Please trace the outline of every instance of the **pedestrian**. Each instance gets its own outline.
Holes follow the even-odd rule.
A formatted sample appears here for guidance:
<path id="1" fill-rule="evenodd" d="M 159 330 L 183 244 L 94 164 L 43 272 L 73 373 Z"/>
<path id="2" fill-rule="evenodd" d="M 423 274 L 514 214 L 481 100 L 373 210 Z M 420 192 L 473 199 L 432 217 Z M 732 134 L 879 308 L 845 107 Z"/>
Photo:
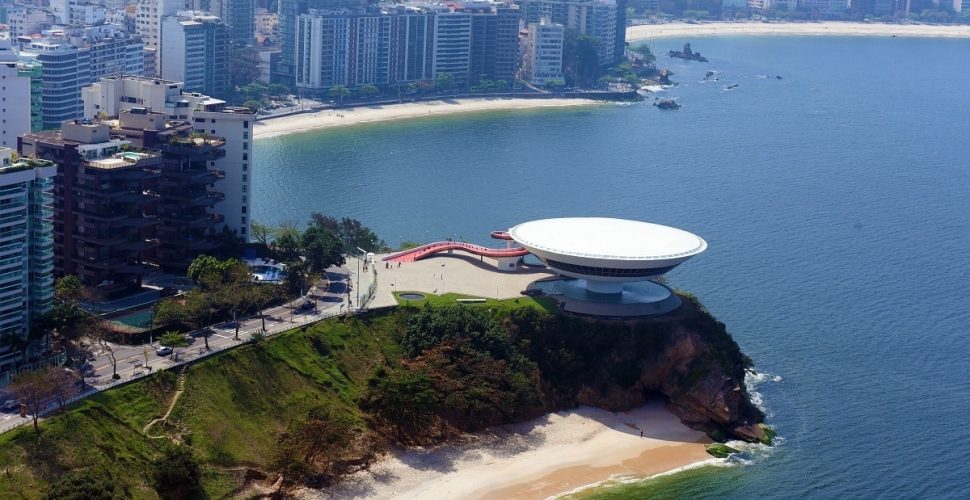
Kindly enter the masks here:
<path id="1" fill-rule="evenodd" d="M 641 439 L 643 436 L 643 432 L 641 429 L 640 434 Z"/>

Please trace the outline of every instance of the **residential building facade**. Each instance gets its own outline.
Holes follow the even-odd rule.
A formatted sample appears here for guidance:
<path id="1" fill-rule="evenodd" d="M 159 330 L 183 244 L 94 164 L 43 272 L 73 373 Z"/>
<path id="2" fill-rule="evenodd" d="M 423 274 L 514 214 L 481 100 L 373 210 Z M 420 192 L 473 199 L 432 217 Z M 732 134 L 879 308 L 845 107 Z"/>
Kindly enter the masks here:
<path id="1" fill-rule="evenodd" d="M 0 386 L 9 381 L 6 375 L 23 360 L 33 358 L 42 349 L 45 342 L 29 342 L 33 320 L 51 310 L 53 298 L 53 250 L 52 201 L 53 178 L 57 169 L 53 163 L 36 159 L 13 158 L 14 149 L 0 147 L 0 341 Z"/>
<path id="2" fill-rule="evenodd" d="M 255 121 L 255 113 L 251 109 L 227 106 L 225 102 L 203 94 L 184 91 L 182 83 L 152 78 L 126 76 L 122 77 L 107 77 L 85 89 L 83 98 L 86 117 L 95 117 L 102 113 L 108 116 L 118 116 L 124 108 L 143 107 L 163 113 L 171 120 L 185 121 L 191 124 L 196 133 L 223 138 L 224 142 L 224 155 L 210 161 L 210 167 L 222 172 L 221 190 L 225 197 L 215 205 L 213 212 L 222 216 L 221 224 L 239 238 L 248 239 L 251 220 L 252 192 L 252 132 Z"/>
<path id="3" fill-rule="evenodd" d="M 229 34 L 226 26 L 219 17 L 201 11 L 182 11 L 175 15 L 166 17 L 162 21 L 162 43 L 159 73 L 163 79 L 183 82 L 186 89 L 209 94 L 224 95 L 229 85 L 229 63 L 230 53 Z"/>
<path id="4" fill-rule="evenodd" d="M 542 18 L 539 23 L 533 23 L 528 26 L 528 31 L 523 68 L 523 76 L 533 84 L 542 86 L 551 82 L 563 80 L 562 62 L 565 28 L 561 24 L 553 23 L 547 18 Z"/>
<path id="5" fill-rule="evenodd" d="M 31 79 L 29 74 L 25 74 L 23 65 L 19 63 L 17 55 L 13 51 L 10 39 L 0 38 L 0 147 L 11 148 L 16 148 L 17 137 L 31 130 Z"/>

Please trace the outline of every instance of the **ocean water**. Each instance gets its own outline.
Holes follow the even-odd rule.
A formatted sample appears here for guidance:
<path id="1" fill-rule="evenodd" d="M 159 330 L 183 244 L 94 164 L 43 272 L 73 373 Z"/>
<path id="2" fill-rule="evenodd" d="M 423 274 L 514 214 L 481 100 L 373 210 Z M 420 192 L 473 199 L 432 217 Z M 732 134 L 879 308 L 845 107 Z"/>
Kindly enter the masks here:
<path id="1" fill-rule="evenodd" d="M 966 497 L 970 455 L 970 207 L 970 40 L 880 38 L 726 37 L 691 40 L 712 62 L 700 64 L 660 58 L 681 84 L 663 93 L 684 105 L 678 112 L 661 112 L 648 103 L 437 118 L 299 134 L 256 141 L 254 218 L 262 222 L 304 224 L 310 211 L 360 218 L 392 244 L 455 237 L 489 245 L 488 232 L 540 217 L 592 215 L 641 219 L 685 228 L 706 238 L 710 249 L 670 274 L 671 283 L 695 293 L 728 328 L 762 373 L 756 390 L 782 439 L 771 452 L 755 451 L 729 467 L 704 467 L 656 479 L 597 489 L 586 496 L 602 498 L 689 497 L 785 498 Z M 681 46 L 684 40 L 659 40 L 652 43 L 657 53 Z M 707 69 L 718 71 L 718 82 L 703 82 Z"/>

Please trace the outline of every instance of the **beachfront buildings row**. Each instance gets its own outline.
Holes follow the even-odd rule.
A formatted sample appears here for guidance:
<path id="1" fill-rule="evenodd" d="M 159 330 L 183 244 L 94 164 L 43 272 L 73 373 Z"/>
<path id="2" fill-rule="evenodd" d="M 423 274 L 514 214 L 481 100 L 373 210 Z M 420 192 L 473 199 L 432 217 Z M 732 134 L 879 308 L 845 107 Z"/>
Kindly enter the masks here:
<path id="1" fill-rule="evenodd" d="M 366 84 L 383 85 L 434 79 L 443 74 L 449 74 L 457 89 L 478 78 L 512 80 L 518 68 L 518 47 L 519 15 L 517 6 L 477 2 L 458 8 L 442 4 L 384 6 L 379 11 L 321 10 L 313 9 L 296 17 L 295 50 L 295 87 L 310 90 L 325 90 L 334 85 L 357 86 Z"/>
<path id="2" fill-rule="evenodd" d="M 625 13 L 621 14 L 624 0 L 523 0 L 505 3 L 486 0 L 442 3 L 433 2 L 369 5 L 349 0 L 281 0 L 279 17 L 281 38 L 281 53 L 272 73 L 274 81 L 307 90 L 324 90 L 334 85 L 357 86 L 366 84 L 385 85 L 435 80 L 446 73 L 456 88 L 462 88 L 480 78 L 509 81 L 520 76 L 525 55 L 520 39 L 533 33 L 529 27 L 533 24 L 561 25 L 565 31 L 588 35 L 596 39 L 600 65 L 614 64 L 622 57 L 625 40 Z"/>

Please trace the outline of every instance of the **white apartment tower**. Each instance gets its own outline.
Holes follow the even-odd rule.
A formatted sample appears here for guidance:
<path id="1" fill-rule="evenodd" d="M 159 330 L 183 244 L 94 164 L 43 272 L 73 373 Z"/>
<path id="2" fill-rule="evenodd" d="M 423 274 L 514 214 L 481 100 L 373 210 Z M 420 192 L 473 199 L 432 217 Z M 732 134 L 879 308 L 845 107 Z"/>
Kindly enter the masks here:
<path id="1" fill-rule="evenodd" d="M 186 8 L 186 0 L 139 0 L 137 5 L 135 22 L 136 30 L 142 39 L 145 48 L 154 51 L 155 63 L 155 68 L 160 68 L 161 26 L 164 17 L 173 15 Z"/>
<path id="2" fill-rule="evenodd" d="M 210 167 L 224 171 L 226 176 L 220 184 L 226 198 L 215 206 L 214 211 L 224 216 L 226 227 L 242 239 L 248 239 L 250 231 L 252 198 L 252 135 L 256 114 L 251 109 L 226 106 L 226 102 L 199 93 L 185 92 L 181 82 L 134 76 L 119 77 L 106 77 L 83 90 L 84 117 L 92 118 L 103 112 L 108 116 L 117 116 L 122 109 L 136 107 L 145 107 L 157 112 L 164 112 L 169 118 L 191 122 L 197 132 L 214 135 L 225 139 L 225 156 L 213 162 Z"/>
<path id="3" fill-rule="evenodd" d="M 0 38 L 0 147 L 16 148 L 18 136 L 30 132 L 31 128 L 31 82 L 29 76 L 21 76 L 17 55 L 13 52 L 10 40 L 5 38 Z"/>
<path id="4" fill-rule="evenodd" d="M 175 15 L 165 17 L 162 21 L 160 60 L 161 64 L 158 71 L 163 79 L 182 82 L 185 88 L 192 91 L 220 95 L 228 89 L 229 58 L 230 44 L 228 28 L 224 25 L 219 17 L 200 11 L 181 11 Z"/>
<path id="5" fill-rule="evenodd" d="M 31 323 L 39 316 L 49 311 L 53 300 L 53 180 L 57 168 L 51 161 L 24 159 L 14 160 L 12 148 L 0 148 L 0 338 L 7 340 L 27 341 Z M 38 346 L 28 344 L 28 350 L 15 349 L 10 342 L 1 342 L 0 347 L 0 385 L 6 381 L 13 368 Z"/>
<path id="6" fill-rule="evenodd" d="M 562 61 L 565 29 L 563 25 L 551 22 L 548 18 L 541 18 L 540 23 L 533 23 L 528 26 L 528 36 L 524 62 L 525 76 L 531 82 L 537 85 L 545 85 L 552 81 L 559 81 L 563 80 Z"/>

